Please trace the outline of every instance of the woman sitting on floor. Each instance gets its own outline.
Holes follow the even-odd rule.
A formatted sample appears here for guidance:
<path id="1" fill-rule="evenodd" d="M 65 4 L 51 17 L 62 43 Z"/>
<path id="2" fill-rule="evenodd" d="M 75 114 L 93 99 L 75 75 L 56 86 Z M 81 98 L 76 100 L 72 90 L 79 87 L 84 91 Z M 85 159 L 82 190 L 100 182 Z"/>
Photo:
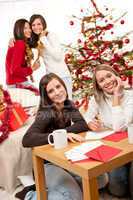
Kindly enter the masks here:
<path id="1" fill-rule="evenodd" d="M 89 103 L 89 109 L 87 113 L 85 114 L 85 118 L 88 124 L 89 129 L 93 130 L 94 131 L 100 131 L 109 128 L 109 129 L 113 129 L 115 131 L 119 131 L 127 128 L 127 125 L 132 122 L 133 122 L 133 90 L 124 90 L 124 88 L 121 80 L 118 73 L 112 68 L 106 64 L 102 64 L 98 66 L 97 65 L 96 70 L 94 76 L 94 96 Z M 111 193 L 115 195 L 120 197 L 125 195 L 128 191 L 128 167 L 125 165 L 113 170 L 109 173 L 109 183 L 108 188 L 110 192 Z M 95 117 L 98 115 L 100 116 L 100 120 Z M 130 179 L 131 181 L 131 176 Z"/>
<path id="2" fill-rule="evenodd" d="M 53 131 L 57 129 L 66 129 L 68 133 L 67 134 L 68 139 L 73 142 L 76 141 L 81 142 L 85 140 L 78 133 L 88 130 L 88 126 L 78 110 L 74 105 L 68 98 L 67 90 L 64 82 L 55 74 L 51 73 L 42 77 L 39 87 L 40 91 L 40 104 L 36 119 L 32 125 L 25 134 L 22 142 L 24 147 L 33 147 L 48 144 L 48 135 Z M 82 200 L 82 194 L 79 186 L 71 174 L 70 174 L 61 168 L 56 166 L 51 163 L 45 163 L 46 175 L 46 179 L 48 191 L 48 200 Z M 23 193 L 19 193 L 19 198 L 24 199 L 36 199 L 36 192 L 31 191 L 26 194 L 26 196 L 21 198 L 20 195 Z M 29 187 L 28 189 L 34 190 Z"/>

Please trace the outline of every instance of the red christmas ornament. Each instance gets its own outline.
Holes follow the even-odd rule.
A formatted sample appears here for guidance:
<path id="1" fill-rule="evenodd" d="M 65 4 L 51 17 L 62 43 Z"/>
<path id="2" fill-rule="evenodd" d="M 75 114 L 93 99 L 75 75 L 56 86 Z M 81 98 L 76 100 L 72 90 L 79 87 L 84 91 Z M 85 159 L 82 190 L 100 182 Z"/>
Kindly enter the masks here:
<path id="1" fill-rule="evenodd" d="M 127 79 L 128 78 L 124 75 L 121 75 L 120 77 L 122 81 L 126 81 Z"/>
<path id="2" fill-rule="evenodd" d="M 120 23 L 123 24 L 126 22 L 123 20 L 121 20 Z"/>
<path id="3" fill-rule="evenodd" d="M 127 37 L 124 41 L 125 44 L 128 44 L 130 41 Z"/>
<path id="4" fill-rule="evenodd" d="M 80 39 L 78 39 L 77 42 L 80 43 L 83 41 Z"/>
<path id="5" fill-rule="evenodd" d="M 74 74 L 82 74 L 82 69 L 77 69 L 77 72 Z"/>
<path id="6" fill-rule="evenodd" d="M 75 23 L 71 20 L 69 23 L 72 27 L 74 24 Z"/>

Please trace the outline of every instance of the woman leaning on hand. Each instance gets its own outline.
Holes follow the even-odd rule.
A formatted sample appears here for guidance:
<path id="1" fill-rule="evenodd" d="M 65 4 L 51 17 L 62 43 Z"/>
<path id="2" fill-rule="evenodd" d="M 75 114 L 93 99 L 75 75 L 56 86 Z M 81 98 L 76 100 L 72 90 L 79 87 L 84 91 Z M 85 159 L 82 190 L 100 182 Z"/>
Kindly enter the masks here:
<path id="1" fill-rule="evenodd" d="M 94 76 L 94 97 L 90 100 L 88 112 L 85 114 L 85 118 L 88 124 L 88 126 L 91 130 L 96 131 L 100 131 L 106 129 L 112 129 L 115 131 L 125 130 L 126 129 L 128 124 L 133 122 L 133 90 L 125 90 L 122 82 L 119 76 L 119 75 L 112 67 L 105 64 L 102 64 L 98 66 L 97 65 L 96 70 Z M 128 172 L 129 168 L 127 165 L 120 167 L 108 173 L 109 177 L 109 183 L 108 188 L 111 193 L 117 196 L 124 196 L 128 191 L 128 185 L 129 183 L 128 178 L 129 174 Z M 130 188 L 132 188 L 132 181 L 133 171 L 131 168 L 130 177 Z M 100 116 L 100 120 L 96 118 L 98 114 Z"/>

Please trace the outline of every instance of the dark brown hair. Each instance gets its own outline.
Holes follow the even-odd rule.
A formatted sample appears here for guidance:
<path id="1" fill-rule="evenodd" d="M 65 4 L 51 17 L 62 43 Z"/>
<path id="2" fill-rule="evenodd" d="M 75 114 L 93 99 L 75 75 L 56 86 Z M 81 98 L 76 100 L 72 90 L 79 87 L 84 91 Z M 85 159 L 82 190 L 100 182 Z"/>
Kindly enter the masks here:
<path id="1" fill-rule="evenodd" d="M 19 19 L 15 22 L 14 27 L 14 32 L 13 30 L 15 40 L 21 40 L 19 39 L 25 40 L 24 31 L 25 22 L 26 23 L 30 24 L 29 23 L 26 19 Z"/>
<path id="2" fill-rule="evenodd" d="M 48 84 L 51 80 L 56 79 L 62 84 L 65 89 L 67 94 L 67 98 L 65 99 L 68 99 L 68 96 L 67 89 L 64 82 L 60 77 L 53 73 L 51 73 L 44 75 L 41 79 L 39 84 L 40 98 L 40 104 L 39 111 L 41 108 L 45 108 L 44 107 L 52 105 L 53 103 L 49 98 L 47 94 L 46 88 Z"/>
<path id="3" fill-rule="evenodd" d="M 47 24 L 43 16 L 39 14 L 33 14 L 30 18 L 30 23 L 32 27 L 32 23 L 37 19 L 40 19 L 41 23 L 42 23 L 44 31 L 47 27 Z"/>
<path id="4" fill-rule="evenodd" d="M 42 23 L 43 29 L 44 31 L 47 27 L 47 25 L 46 21 L 42 15 L 38 14 L 35 14 L 31 16 L 30 19 L 30 24 L 32 29 L 32 24 L 36 19 L 40 19 L 41 23 Z M 31 47 L 36 48 L 38 45 L 39 37 L 40 36 L 32 31 L 31 43 Z"/>
<path id="5" fill-rule="evenodd" d="M 25 42 L 26 47 L 25 52 L 25 60 L 28 66 L 29 65 L 30 67 L 31 61 L 33 59 L 33 55 L 32 51 L 30 47 L 30 39 L 25 39 L 24 32 L 25 23 L 28 23 L 30 26 L 30 24 L 27 20 L 22 18 L 23 19 L 19 19 L 15 22 L 14 29 L 14 39 L 17 40 L 24 40 Z"/>

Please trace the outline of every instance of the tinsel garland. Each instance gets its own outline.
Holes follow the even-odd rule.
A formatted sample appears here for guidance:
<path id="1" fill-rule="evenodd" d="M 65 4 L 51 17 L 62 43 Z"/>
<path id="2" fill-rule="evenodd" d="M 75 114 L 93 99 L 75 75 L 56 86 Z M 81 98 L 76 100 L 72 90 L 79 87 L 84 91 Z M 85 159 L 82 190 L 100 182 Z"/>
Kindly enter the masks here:
<path id="1" fill-rule="evenodd" d="M 39 90 L 35 87 L 31 85 L 24 85 L 20 83 L 17 83 L 16 86 L 16 88 L 26 89 L 31 91 L 37 96 L 39 96 Z"/>
<path id="2" fill-rule="evenodd" d="M 0 143 L 1 143 L 6 139 L 8 138 L 10 132 L 9 131 L 9 121 L 10 111 L 12 103 L 10 96 L 8 92 L 2 89 L 3 90 L 4 100 L 5 104 L 6 102 L 6 107 L 4 111 L 3 110 L 4 117 L 5 118 L 1 120 L 1 124 L 2 123 L 0 127 L 0 133 L 1 131 L 0 138 Z"/>

